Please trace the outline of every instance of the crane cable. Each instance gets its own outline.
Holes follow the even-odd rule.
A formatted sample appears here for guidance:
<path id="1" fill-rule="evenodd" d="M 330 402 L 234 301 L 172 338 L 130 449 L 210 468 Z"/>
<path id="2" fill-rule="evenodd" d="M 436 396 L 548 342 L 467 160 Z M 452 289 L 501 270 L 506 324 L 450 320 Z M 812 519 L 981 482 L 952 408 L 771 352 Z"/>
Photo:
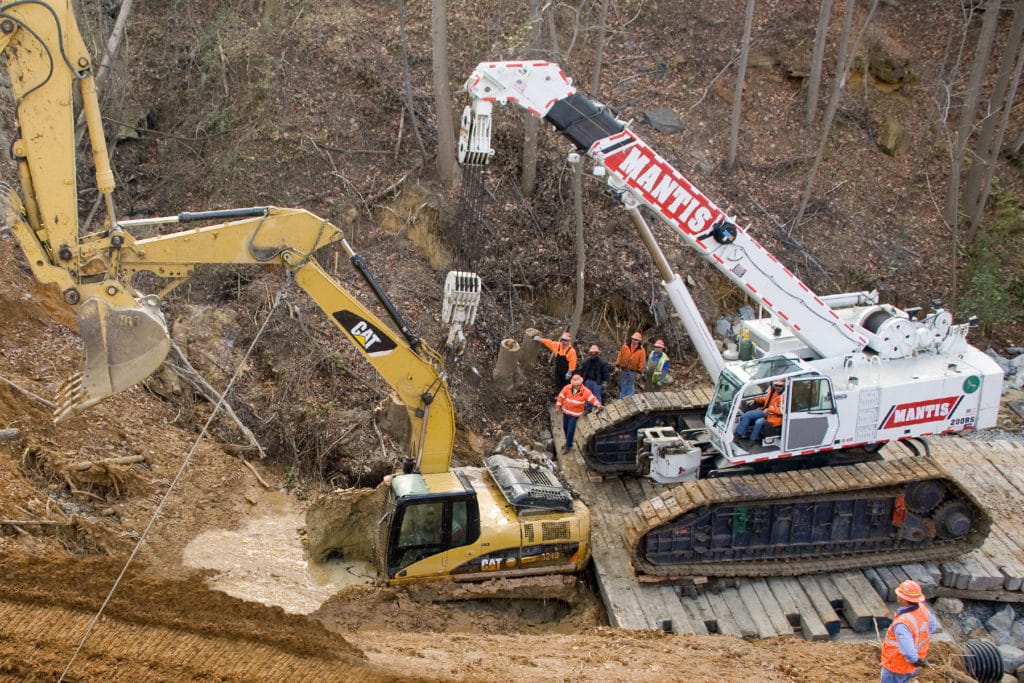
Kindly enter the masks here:
<path id="1" fill-rule="evenodd" d="M 69 662 L 57 682 L 62 683 L 85 644 L 125 575 L 129 567 L 139 552 L 152 527 L 161 514 L 163 508 L 190 461 L 225 401 L 242 370 L 278 306 L 285 299 L 284 286 L 277 293 L 273 305 L 237 367 L 233 375 L 177 472 L 138 540 L 125 564 L 99 609 L 89 624 Z"/>

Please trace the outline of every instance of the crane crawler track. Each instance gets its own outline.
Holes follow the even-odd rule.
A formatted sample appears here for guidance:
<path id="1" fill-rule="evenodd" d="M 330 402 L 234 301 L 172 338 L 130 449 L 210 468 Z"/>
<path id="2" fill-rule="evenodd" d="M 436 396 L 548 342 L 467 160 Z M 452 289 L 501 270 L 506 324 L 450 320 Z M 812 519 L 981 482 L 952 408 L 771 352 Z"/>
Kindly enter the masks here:
<path id="1" fill-rule="evenodd" d="M 879 564 L 947 559 L 982 545 L 992 521 L 978 502 L 930 458 L 911 457 L 894 460 L 780 473 L 711 478 L 676 486 L 634 508 L 626 517 L 624 535 L 638 573 L 657 576 L 775 576 L 846 570 Z M 913 512 L 903 502 L 921 487 L 931 495 L 940 490 L 943 502 L 927 512 Z"/>
<path id="2" fill-rule="evenodd" d="M 602 473 L 636 473 L 637 433 L 639 429 L 663 425 L 672 427 L 681 433 L 690 428 L 703 428 L 703 417 L 710 399 L 710 390 L 694 390 L 637 393 L 626 398 L 608 401 L 601 412 L 588 414 L 579 420 L 576 437 L 588 467 Z"/>

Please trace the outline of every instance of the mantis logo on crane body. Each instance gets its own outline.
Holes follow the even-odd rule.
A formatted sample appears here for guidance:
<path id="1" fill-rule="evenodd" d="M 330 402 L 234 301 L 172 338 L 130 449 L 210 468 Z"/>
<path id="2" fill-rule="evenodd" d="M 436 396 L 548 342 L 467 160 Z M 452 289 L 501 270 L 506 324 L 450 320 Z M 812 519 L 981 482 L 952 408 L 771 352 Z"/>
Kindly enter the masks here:
<path id="1" fill-rule="evenodd" d="M 333 313 L 333 317 L 363 351 L 368 357 L 375 357 L 388 354 L 396 348 L 396 344 L 388 334 L 362 317 L 348 310 L 342 310 Z"/>
<path id="2" fill-rule="evenodd" d="M 951 416 L 962 397 L 957 395 L 943 398 L 924 401 L 900 404 L 893 406 L 879 428 L 888 429 L 932 422 L 944 421 Z"/>
<path id="3" fill-rule="evenodd" d="M 665 218 L 690 235 L 700 235 L 723 214 L 713 203 L 691 184 L 671 165 L 639 139 L 635 139 L 635 144 L 614 152 L 602 160 L 605 167 L 619 175 L 648 202 L 659 210 Z"/>

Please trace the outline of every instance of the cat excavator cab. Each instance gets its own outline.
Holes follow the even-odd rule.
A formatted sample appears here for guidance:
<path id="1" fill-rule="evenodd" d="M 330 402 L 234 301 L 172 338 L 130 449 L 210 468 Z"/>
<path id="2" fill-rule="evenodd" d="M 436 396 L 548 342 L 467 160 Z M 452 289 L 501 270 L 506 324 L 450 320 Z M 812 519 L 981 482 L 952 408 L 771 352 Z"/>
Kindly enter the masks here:
<path id="1" fill-rule="evenodd" d="M 65 303 L 75 311 L 85 351 L 81 370 L 63 386 L 56 419 L 61 420 L 145 379 L 161 365 L 169 349 L 169 338 L 159 299 L 205 264 L 277 265 L 284 268 L 389 385 L 404 406 L 410 426 L 403 472 L 392 476 L 377 526 L 362 532 L 379 538 L 377 558 L 381 577 L 394 584 L 444 578 L 471 582 L 492 577 L 514 580 L 554 574 L 570 576 L 584 568 L 589 558 L 590 513 L 550 469 L 495 454 L 486 460 L 487 468 L 450 468 L 456 423 L 441 356 L 412 332 L 363 261 L 333 224 L 304 210 L 268 206 L 184 213 L 163 217 L 119 221 L 113 207 L 114 176 L 109 163 L 89 57 L 68 0 L 37 0 L 0 4 L 0 43 L 16 99 L 18 132 L 13 146 L 24 203 L 12 189 L 7 194 L 11 228 L 38 281 L 58 285 Z M 95 164 L 97 189 L 104 200 L 107 218 L 99 232 L 79 235 L 72 86 L 78 83 Z M 318 263 L 314 253 L 330 245 L 340 245 L 400 332 L 393 331 Z M 470 324 L 475 313 L 473 294 L 478 294 L 478 281 L 462 273 L 458 310 L 447 323 Z M 160 293 L 144 292 L 135 285 L 141 272 L 167 281 Z M 137 239 L 133 231 L 157 226 L 166 234 Z"/>

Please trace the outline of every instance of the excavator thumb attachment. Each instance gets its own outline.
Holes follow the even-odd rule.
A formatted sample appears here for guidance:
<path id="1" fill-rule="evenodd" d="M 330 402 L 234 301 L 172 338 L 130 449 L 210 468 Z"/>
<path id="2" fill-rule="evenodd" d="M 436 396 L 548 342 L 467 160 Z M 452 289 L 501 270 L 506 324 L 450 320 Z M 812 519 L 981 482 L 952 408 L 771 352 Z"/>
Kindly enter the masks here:
<path id="1" fill-rule="evenodd" d="M 82 369 L 63 384 L 58 393 L 54 418 L 56 423 L 66 418 L 74 411 L 86 408 L 145 379 L 162 364 L 169 350 L 170 340 L 157 297 L 151 295 L 140 298 L 136 307 L 114 307 L 95 297 L 88 298 L 80 307 L 77 316 L 80 334 L 84 347 Z"/>

